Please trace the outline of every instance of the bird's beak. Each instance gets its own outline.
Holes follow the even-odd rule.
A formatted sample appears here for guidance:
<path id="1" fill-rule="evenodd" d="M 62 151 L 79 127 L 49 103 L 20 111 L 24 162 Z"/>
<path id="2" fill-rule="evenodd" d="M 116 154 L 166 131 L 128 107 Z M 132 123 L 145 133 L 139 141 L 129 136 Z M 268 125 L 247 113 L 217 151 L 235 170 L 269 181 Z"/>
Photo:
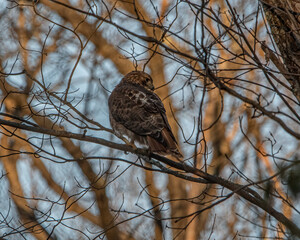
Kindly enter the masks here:
<path id="1" fill-rule="evenodd" d="M 150 84 L 149 88 L 150 88 L 153 92 L 155 88 L 153 84 Z"/>

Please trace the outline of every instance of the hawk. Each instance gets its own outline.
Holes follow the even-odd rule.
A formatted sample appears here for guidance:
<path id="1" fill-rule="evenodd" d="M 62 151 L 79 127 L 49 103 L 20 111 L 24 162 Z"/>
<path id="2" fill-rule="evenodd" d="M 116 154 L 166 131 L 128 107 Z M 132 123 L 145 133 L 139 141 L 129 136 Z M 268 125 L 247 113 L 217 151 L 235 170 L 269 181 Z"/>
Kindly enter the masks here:
<path id="1" fill-rule="evenodd" d="M 179 159 L 183 158 L 178 149 L 177 143 L 167 119 L 165 108 L 160 98 L 153 92 L 154 88 L 152 78 L 147 73 L 140 71 L 132 71 L 125 76 L 112 92 L 108 100 L 109 110 L 109 116 L 111 125 L 114 132 L 117 136 L 121 137 L 125 135 L 129 138 L 131 146 L 135 142 L 145 145 L 149 148 L 150 152 L 166 155 L 170 154 Z"/>

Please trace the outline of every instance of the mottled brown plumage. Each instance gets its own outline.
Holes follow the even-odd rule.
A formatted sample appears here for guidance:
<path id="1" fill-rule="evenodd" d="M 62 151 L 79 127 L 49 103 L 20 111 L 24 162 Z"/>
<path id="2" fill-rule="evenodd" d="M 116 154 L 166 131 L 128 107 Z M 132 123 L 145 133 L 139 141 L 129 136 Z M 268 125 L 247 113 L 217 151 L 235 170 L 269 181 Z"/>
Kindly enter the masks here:
<path id="1" fill-rule="evenodd" d="M 169 125 L 166 115 L 166 111 L 160 98 L 153 92 L 154 88 L 152 78 L 146 73 L 139 71 L 133 71 L 126 75 L 116 87 L 111 94 L 108 101 L 110 114 L 110 123 L 116 135 L 121 136 L 125 135 L 129 138 L 131 142 L 138 142 L 149 147 L 150 151 L 156 153 L 163 155 L 171 154 L 177 158 L 182 158 L 182 156 L 178 150 L 177 143 Z"/>

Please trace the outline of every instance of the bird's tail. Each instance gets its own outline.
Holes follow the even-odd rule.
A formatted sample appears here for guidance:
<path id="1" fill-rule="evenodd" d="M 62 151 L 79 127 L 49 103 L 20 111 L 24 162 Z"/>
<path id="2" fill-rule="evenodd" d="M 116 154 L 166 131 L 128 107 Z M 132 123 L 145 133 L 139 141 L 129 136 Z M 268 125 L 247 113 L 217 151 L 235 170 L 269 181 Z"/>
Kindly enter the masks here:
<path id="1" fill-rule="evenodd" d="M 158 140 L 150 136 L 147 136 L 147 139 L 149 147 L 151 152 L 156 153 L 162 155 L 171 155 L 176 158 L 176 159 L 181 161 L 183 158 L 183 157 L 179 150 L 176 142 L 170 134 L 166 129 L 163 129 L 161 132 L 161 140 L 163 141 L 158 141 Z"/>

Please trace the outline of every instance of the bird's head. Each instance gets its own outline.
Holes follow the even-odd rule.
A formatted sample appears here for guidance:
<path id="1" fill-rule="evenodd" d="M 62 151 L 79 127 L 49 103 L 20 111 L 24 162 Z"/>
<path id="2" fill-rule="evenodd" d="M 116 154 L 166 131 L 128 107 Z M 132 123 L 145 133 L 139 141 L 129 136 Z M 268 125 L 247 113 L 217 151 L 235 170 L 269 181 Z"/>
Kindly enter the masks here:
<path id="1" fill-rule="evenodd" d="M 140 71 L 132 71 L 125 76 L 122 81 L 129 82 L 131 83 L 140 85 L 144 87 L 149 90 L 153 91 L 154 89 L 153 81 L 150 75 L 144 72 Z"/>

